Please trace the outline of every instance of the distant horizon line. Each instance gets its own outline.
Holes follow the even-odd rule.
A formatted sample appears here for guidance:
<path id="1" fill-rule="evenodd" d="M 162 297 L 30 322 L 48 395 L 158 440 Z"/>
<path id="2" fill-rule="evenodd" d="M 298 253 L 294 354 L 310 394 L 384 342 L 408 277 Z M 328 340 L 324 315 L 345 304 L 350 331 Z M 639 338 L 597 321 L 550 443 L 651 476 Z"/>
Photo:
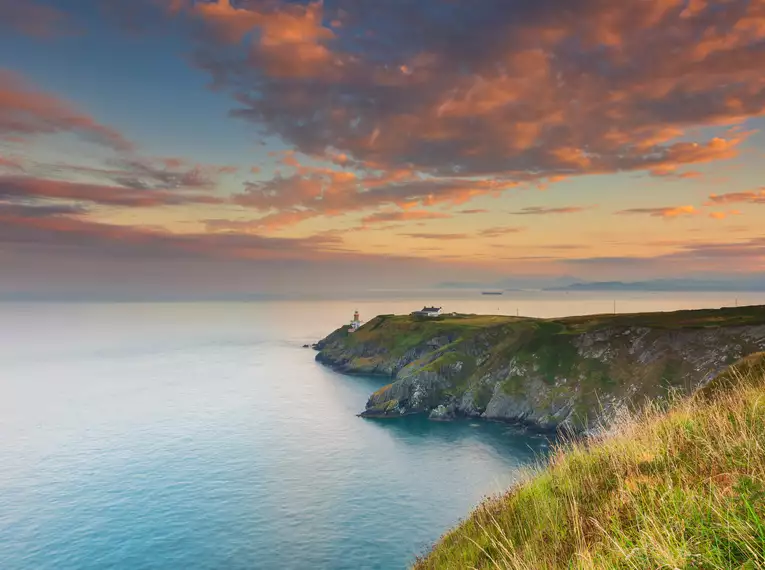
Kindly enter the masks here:
<path id="1" fill-rule="evenodd" d="M 355 301 L 383 299 L 392 297 L 383 293 L 401 293 L 391 298 L 406 298 L 408 293 L 413 298 L 421 299 L 418 294 L 432 293 L 435 298 L 439 294 L 462 293 L 461 298 L 485 299 L 480 289 L 439 288 L 419 289 L 371 290 L 353 293 L 347 291 L 317 294 L 263 294 L 166 296 L 157 294 L 141 295 L 106 295 L 69 294 L 32 295 L 0 294 L 0 304 L 19 303 L 67 303 L 76 304 L 99 303 L 214 303 L 297 301 Z M 618 296 L 625 293 L 676 294 L 730 294 L 734 293 L 749 294 L 765 293 L 765 288 L 753 289 L 668 289 L 664 290 L 647 288 L 643 289 L 551 288 L 502 289 L 502 293 L 509 293 L 506 298 L 512 300 L 512 293 L 541 293 L 570 295 L 600 293 L 612 293 Z"/>

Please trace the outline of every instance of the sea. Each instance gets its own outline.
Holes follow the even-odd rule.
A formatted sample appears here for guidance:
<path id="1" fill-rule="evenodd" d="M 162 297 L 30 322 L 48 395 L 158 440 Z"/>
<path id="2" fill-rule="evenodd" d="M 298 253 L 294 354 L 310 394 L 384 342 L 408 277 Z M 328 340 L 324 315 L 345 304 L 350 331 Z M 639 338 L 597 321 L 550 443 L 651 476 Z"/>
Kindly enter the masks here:
<path id="1" fill-rule="evenodd" d="M 549 450 L 550 440 L 512 426 L 478 421 L 432 422 L 418 416 L 386 421 L 358 418 L 370 393 L 385 383 L 381 379 L 343 376 L 316 363 L 314 350 L 304 348 L 349 321 L 357 308 L 364 320 L 383 313 L 405 313 L 433 304 L 449 311 L 546 317 L 581 314 L 765 304 L 765 294 L 509 292 L 501 296 L 481 296 L 479 292 L 420 291 L 407 293 L 386 291 L 356 299 L 232 303 L 0 303 L 0 570 L 201 569 L 404 569 L 484 498 L 504 491 Z"/>

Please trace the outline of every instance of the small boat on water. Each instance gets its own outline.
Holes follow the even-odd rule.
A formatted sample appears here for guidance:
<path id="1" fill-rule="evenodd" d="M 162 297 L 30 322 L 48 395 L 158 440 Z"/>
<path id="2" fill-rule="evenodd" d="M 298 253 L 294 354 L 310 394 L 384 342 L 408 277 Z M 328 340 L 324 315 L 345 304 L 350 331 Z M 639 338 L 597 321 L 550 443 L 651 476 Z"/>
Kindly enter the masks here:
<path id="1" fill-rule="evenodd" d="M 484 291 L 480 294 L 485 295 L 503 295 L 503 291 Z"/>

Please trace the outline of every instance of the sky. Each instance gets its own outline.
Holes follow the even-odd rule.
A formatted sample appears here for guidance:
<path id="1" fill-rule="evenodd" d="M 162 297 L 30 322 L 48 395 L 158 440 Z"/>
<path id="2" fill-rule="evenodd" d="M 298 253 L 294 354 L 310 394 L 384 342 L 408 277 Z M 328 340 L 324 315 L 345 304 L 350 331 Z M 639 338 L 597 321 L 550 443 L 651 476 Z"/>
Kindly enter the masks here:
<path id="1" fill-rule="evenodd" d="M 427 287 L 441 281 L 490 281 L 515 276 L 623 281 L 676 277 L 736 278 L 765 270 L 765 0 L 219 0 L 0 0 L 0 294 L 27 293 L 228 295 Z"/>

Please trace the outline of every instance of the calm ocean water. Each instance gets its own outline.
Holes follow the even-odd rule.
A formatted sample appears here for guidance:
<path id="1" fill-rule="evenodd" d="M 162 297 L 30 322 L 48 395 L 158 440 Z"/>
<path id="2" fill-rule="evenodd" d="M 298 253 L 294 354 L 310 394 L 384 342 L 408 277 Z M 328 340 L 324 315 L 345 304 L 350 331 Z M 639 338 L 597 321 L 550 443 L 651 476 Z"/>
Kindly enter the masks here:
<path id="1" fill-rule="evenodd" d="M 502 425 L 475 422 L 435 423 L 418 418 L 381 422 L 357 418 L 368 396 L 381 381 L 341 376 L 314 363 L 314 351 L 301 348 L 347 321 L 356 307 L 366 319 L 378 313 L 407 312 L 427 302 L 442 304 L 446 310 L 545 316 L 612 311 L 613 296 L 527 293 L 485 298 L 472 294 L 450 299 L 434 297 L 358 301 L 190 304 L 0 304 L 0 566 L 3 570 L 130 569 L 315 569 L 401 569 L 488 494 L 499 492 L 515 480 L 518 468 L 545 450 L 545 441 Z M 629 311 L 732 305 L 734 294 L 620 295 L 617 309 Z M 739 295 L 739 303 L 765 303 L 764 295 Z"/>

